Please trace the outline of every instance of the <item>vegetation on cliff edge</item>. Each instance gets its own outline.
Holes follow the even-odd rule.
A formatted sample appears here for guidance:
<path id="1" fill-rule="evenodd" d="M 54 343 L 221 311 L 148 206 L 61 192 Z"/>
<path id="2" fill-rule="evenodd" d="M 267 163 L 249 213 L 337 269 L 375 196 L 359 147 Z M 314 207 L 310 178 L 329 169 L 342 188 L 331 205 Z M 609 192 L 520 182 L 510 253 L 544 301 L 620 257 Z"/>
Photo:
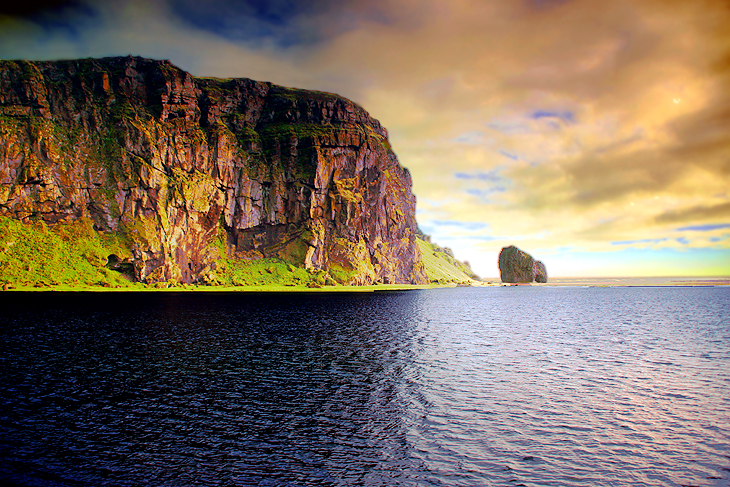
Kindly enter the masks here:
<path id="1" fill-rule="evenodd" d="M 0 217 L 0 286 L 12 287 L 93 286 L 123 288 L 133 285 L 132 276 L 124 272 L 112 270 L 110 266 L 118 263 L 131 255 L 126 243 L 118 236 L 96 232 L 91 221 L 84 218 L 70 224 L 57 224 L 51 228 L 42 221 L 25 223 L 6 217 Z M 128 270 L 125 266 L 120 266 L 121 271 Z"/>
<path id="2" fill-rule="evenodd" d="M 463 284 L 469 284 L 479 279 L 472 271 L 468 263 L 459 261 L 455 259 L 450 249 L 446 248 L 442 248 L 419 237 L 417 242 L 422 258 L 426 273 L 431 283 L 436 284 L 446 284 L 450 283 Z"/>
<path id="3" fill-rule="evenodd" d="M 124 262 L 132 260 L 131 240 L 123 234 L 94 231 L 92 220 L 82 219 L 73 222 L 48 225 L 42 221 L 24 222 L 0 216 L 0 287 L 7 289 L 20 288 L 80 288 L 99 287 L 119 289 L 170 288 L 188 288 L 192 286 L 174 282 L 147 284 L 135 281 L 132 265 Z M 311 271 L 282 259 L 272 258 L 253 260 L 224 257 L 218 260 L 214 276 L 206 285 L 221 287 L 259 286 L 268 288 L 277 286 L 315 288 L 338 285 L 347 281 L 348 273 L 335 266 L 330 273 L 323 271 Z M 226 253 L 220 238 L 216 243 L 222 256 Z"/>
<path id="4" fill-rule="evenodd" d="M 131 259 L 130 241 L 124 235 L 99 232 L 94 229 L 91 220 L 83 219 L 73 222 L 48 225 L 41 221 L 25 222 L 0 216 L 0 286 L 7 288 L 81 288 L 144 289 L 150 287 L 191 288 L 191 286 L 173 282 L 149 285 L 135 281 L 131 265 L 124 262 Z M 272 258 L 253 260 L 223 257 L 218 262 L 214 280 L 208 284 L 216 288 L 260 287 L 264 289 L 285 288 L 328 288 L 339 287 L 350 278 L 347 271 L 335 266 L 329 271 L 311 271 L 282 259 Z M 470 284 L 477 278 L 466 264 L 455 259 L 450 251 L 418 237 L 417 241 L 426 271 L 431 284 Z M 221 255 L 226 255 L 220 240 L 216 245 L 221 245 Z"/>

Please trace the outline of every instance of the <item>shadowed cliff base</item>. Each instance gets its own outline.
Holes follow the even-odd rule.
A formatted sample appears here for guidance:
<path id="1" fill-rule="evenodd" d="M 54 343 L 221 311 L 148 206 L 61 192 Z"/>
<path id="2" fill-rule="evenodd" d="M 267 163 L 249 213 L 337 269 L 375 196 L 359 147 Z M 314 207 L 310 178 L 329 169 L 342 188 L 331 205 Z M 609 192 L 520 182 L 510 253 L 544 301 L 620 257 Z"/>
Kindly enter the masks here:
<path id="1" fill-rule="evenodd" d="M 415 203 L 409 171 L 401 167 L 389 143 L 386 130 L 363 109 L 347 99 L 329 93 L 292 89 L 252 80 L 196 78 L 167 62 L 130 57 L 46 62 L 0 61 L 0 215 L 4 215 L 0 270 L 4 280 L 31 285 L 89 284 L 118 287 L 133 281 L 164 286 L 182 284 L 242 285 L 252 280 L 291 279 L 305 285 L 400 283 L 428 284 L 416 238 Z"/>

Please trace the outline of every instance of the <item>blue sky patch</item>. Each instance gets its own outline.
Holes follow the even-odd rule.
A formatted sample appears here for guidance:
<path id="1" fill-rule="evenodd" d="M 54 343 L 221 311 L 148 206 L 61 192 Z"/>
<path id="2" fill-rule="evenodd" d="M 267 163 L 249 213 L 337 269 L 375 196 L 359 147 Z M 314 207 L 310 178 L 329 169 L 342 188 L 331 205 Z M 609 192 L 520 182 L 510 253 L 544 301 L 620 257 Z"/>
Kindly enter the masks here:
<path id="1" fill-rule="evenodd" d="M 458 239 L 465 240 L 487 241 L 504 240 L 506 239 L 503 237 L 492 236 L 486 235 L 469 235 L 467 236 L 458 237 L 460 238 Z"/>
<path id="2" fill-rule="evenodd" d="M 531 118 L 536 120 L 541 119 L 558 119 L 565 123 L 569 123 L 570 124 L 575 123 L 575 119 L 574 114 L 570 111 L 554 111 L 538 110 L 529 115 Z M 559 127 L 557 124 L 555 127 Z"/>
<path id="3" fill-rule="evenodd" d="M 455 173 L 454 176 L 458 179 L 484 181 L 497 182 L 505 180 L 499 174 L 502 168 L 496 168 L 492 170 L 487 172 L 476 172 L 472 173 L 460 172 Z"/>
<path id="4" fill-rule="evenodd" d="M 635 240 L 617 241 L 611 242 L 611 245 L 623 245 L 646 244 L 654 244 L 662 242 L 668 240 L 665 238 L 661 238 L 657 239 L 643 239 Z"/>
<path id="5" fill-rule="evenodd" d="M 517 161 L 519 160 L 519 156 L 516 155 L 503 150 L 498 150 L 498 153 L 510 159 Z"/>
<path id="6" fill-rule="evenodd" d="M 493 187 L 484 189 L 472 188 L 467 189 L 465 193 L 482 198 L 486 198 L 490 195 L 497 193 L 502 193 L 507 191 L 507 188 L 503 186 L 497 186 Z"/>
<path id="7" fill-rule="evenodd" d="M 511 122 L 496 120 L 491 122 L 484 124 L 489 128 L 496 131 L 506 135 L 526 134 L 534 132 L 527 124 L 516 122 Z"/>
<path id="8" fill-rule="evenodd" d="M 484 134 L 480 131 L 472 131 L 461 134 L 452 140 L 459 143 L 472 145 L 476 145 L 482 143 L 484 138 Z"/>
<path id="9" fill-rule="evenodd" d="M 455 220 L 432 220 L 430 223 L 437 226 L 450 226 L 462 228 L 468 230 L 480 230 L 488 227 L 488 224 L 479 222 L 467 222 Z"/>
<path id="10" fill-rule="evenodd" d="M 486 202 L 490 202 L 489 197 L 495 194 L 507 192 L 512 186 L 512 182 L 510 179 L 503 177 L 499 174 L 503 168 L 498 167 L 486 172 L 481 171 L 472 173 L 462 172 L 454 173 L 454 178 L 468 181 L 472 184 L 463 191 L 467 194 L 481 199 Z"/>
<path id="11" fill-rule="evenodd" d="M 676 229 L 676 231 L 701 231 L 701 232 L 727 228 L 730 228 L 730 224 L 706 224 L 708 225 L 689 226 Z"/>

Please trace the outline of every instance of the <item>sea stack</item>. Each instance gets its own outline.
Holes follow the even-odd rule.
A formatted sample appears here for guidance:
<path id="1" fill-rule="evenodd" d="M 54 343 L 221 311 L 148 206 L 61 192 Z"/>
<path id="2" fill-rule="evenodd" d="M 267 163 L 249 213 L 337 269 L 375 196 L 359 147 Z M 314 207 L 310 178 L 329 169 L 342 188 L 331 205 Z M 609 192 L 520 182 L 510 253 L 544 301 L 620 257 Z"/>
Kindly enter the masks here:
<path id="1" fill-rule="evenodd" d="M 532 283 L 530 282 L 546 283 L 548 279 L 545 265 L 540 261 L 535 260 L 532 256 L 514 246 L 510 246 L 502 249 L 499 256 L 499 265 L 501 280 L 506 283 Z"/>

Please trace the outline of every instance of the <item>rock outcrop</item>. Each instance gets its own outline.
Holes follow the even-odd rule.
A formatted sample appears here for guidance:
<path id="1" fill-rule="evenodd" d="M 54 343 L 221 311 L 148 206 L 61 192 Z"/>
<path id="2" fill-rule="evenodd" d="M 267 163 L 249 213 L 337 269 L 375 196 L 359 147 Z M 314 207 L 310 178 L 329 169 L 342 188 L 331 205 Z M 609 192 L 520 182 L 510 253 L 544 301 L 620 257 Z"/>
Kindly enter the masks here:
<path id="1" fill-rule="evenodd" d="M 313 270 L 336 270 L 352 284 L 387 283 L 428 283 L 416 242 L 415 200 L 408 171 L 401 167 L 389 144 L 386 130 L 359 105 L 333 94 L 287 88 L 248 79 L 197 78 L 167 62 L 131 57 L 46 62 L 0 61 L 0 214 L 21 220 L 39 219 L 49 223 L 89 218 L 97 231 L 123 237 L 131 252 L 127 262 L 115 255 L 117 264 L 132 264 L 138 281 L 215 282 L 216 263 L 222 254 L 242 258 L 280 257 Z"/>
<path id="2" fill-rule="evenodd" d="M 547 271 L 545 266 L 543 262 L 539 261 L 535 261 L 533 264 L 533 269 L 534 281 L 538 283 L 548 283 Z"/>
<path id="3" fill-rule="evenodd" d="M 540 261 L 535 260 L 532 256 L 526 253 L 514 246 L 510 246 L 502 249 L 499 255 L 499 267 L 502 282 L 509 283 L 530 283 L 534 281 L 540 283 L 546 283 L 548 279 L 545 265 Z"/>

